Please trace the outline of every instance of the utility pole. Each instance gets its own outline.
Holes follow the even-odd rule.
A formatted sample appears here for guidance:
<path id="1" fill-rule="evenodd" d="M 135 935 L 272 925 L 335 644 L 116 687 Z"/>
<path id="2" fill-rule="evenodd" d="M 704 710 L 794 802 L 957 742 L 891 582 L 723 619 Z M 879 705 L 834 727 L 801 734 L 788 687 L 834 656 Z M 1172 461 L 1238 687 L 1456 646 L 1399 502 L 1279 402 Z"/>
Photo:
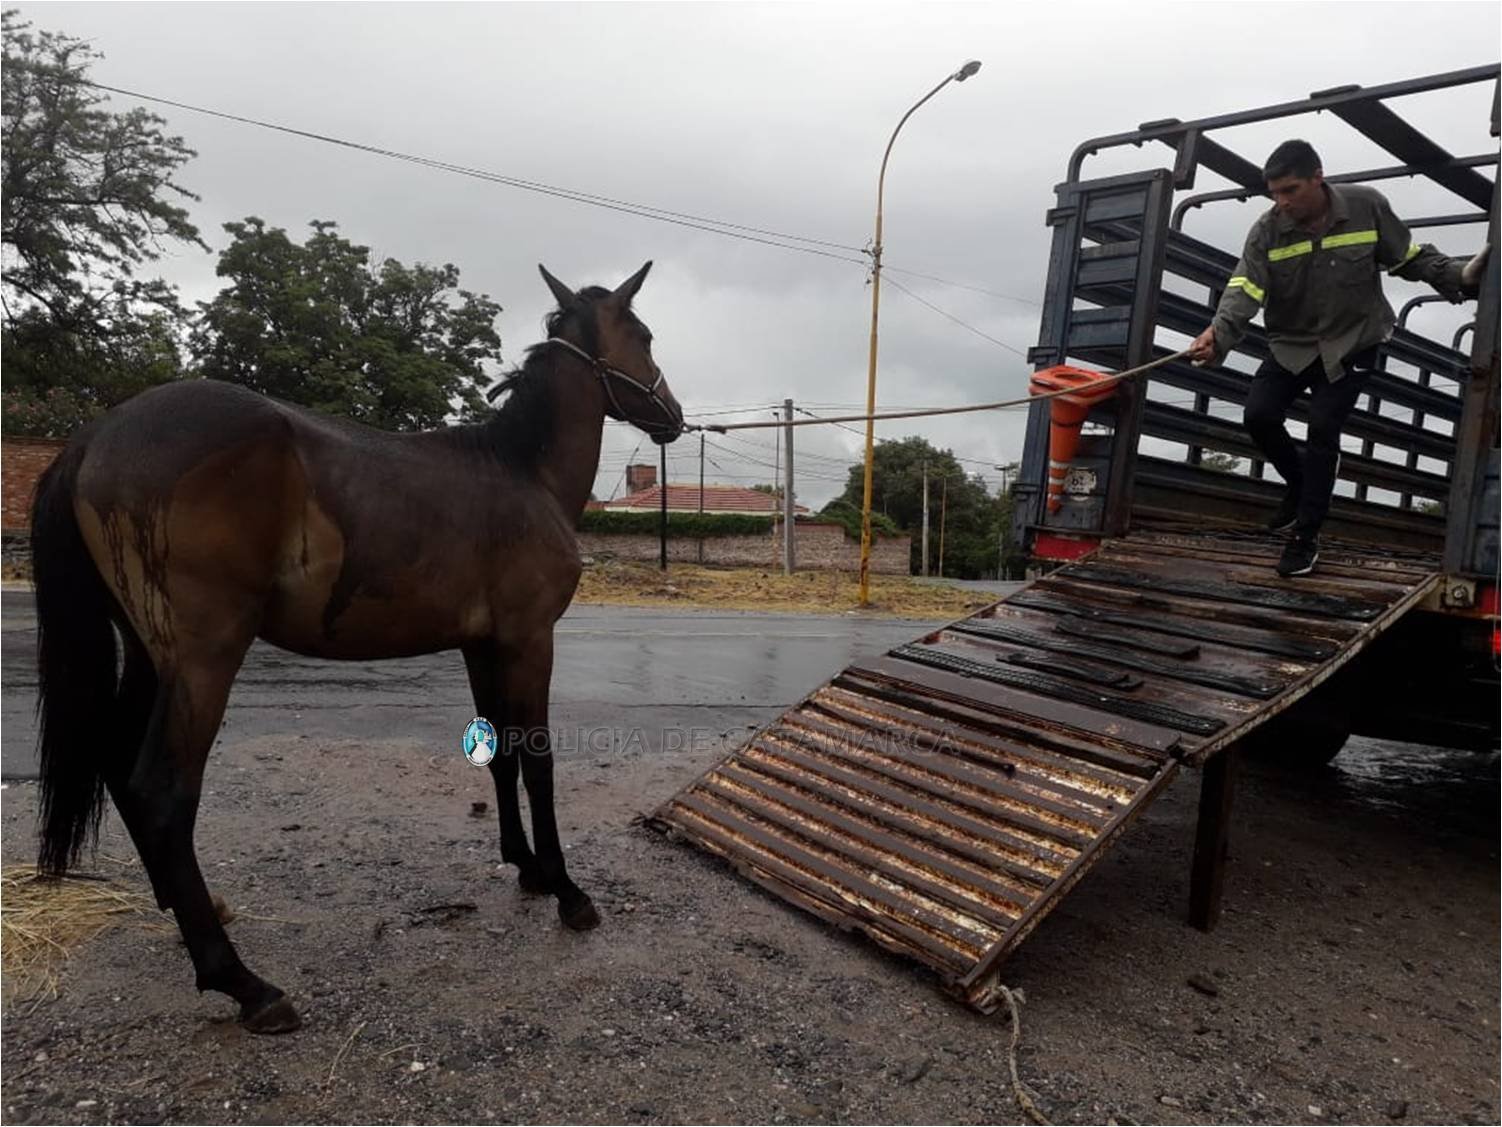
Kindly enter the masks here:
<path id="1" fill-rule="evenodd" d="M 667 541 L 668 523 L 667 447 L 667 445 L 663 444 L 660 448 L 660 569 L 665 572 L 668 567 L 668 545 Z"/>
<path id="2" fill-rule="evenodd" d="M 922 525 L 921 548 L 922 558 L 921 575 L 926 578 L 929 574 L 929 497 L 927 463 L 925 459 L 922 465 L 923 476 L 922 495 Z"/>
<path id="3" fill-rule="evenodd" d="M 789 428 L 783 427 L 774 429 L 774 468 L 773 491 L 774 501 L 777 491 L 777 481 L 781 476 L 781 445 L 782 433 Z M 774 418 L 779 417 L 775 411 L 773 413 Z M 774 504 L 774 518 L 777 508 Z"/>
<path id="4" fill-rule="evenodd" d="M 939 542 L 938 567 L 938 576 L 942 577 L 944 573 L 944 550 L 947 504 L 947 475 L 942 478 L 941 499 L 941 516 Z"/>
<path id="5" fill-rule="evenodd" d="M 869 606 L 869 578 L 874 461 L 874 416 L 876 412 L 876 389 L 879 309 L 882 256 L 884 181 L 889 159 L 898 134 L 911 116 L 950 82 L 963 82 L 978 72 L 981 67 L 980 60 L 970 60 L 934 88 L 908 110 L 898 122 L 886 146 L 879 173 L 874 238 L 870 252 L 872 259 L 872 310 L 869 352 L 863 486 L 861 549 L 859 575 L 859 605 L 863 608 Z"/>
<path id="6" fill-rule="evenodd" d="M 786 458 L 784 466 L 783 501 L 784 516 L 783 559 L 785 574 L 791 575 L 795 568 L 795 520 L 794 497 L 794 444 L 792 423 L 794 411 L 793 400 L 787 397 L 784 401 L 784 418 L 788 424 L 784 429 L 786 433 Z"/>
<path id="7" fill-rule="evenodd" d="M 782 476 L 782 434 L 789 428 L 783 427 L 773 428 L 774 438 L 774 477 L 771 485 L 773 502 L 772 509 L 774 540 L 781 507 L 777 504 L 779 487 L 778 483 Z M 774 418 L 780 418 L 779 414 L 774 409 L 772 413 Z M 786 530 L 784 530 L 784 539 L 786 539 Z"/>
<path id="8" fill-rule="evenodd" d="M 698 511 L 701 517 L 704 511 L 705 435 L 701 430 L 699 458 L 699 488 Z M 704 562 L 704 538 L 701 526 L 697 541 L 697 561 L 701 566 Z"/>

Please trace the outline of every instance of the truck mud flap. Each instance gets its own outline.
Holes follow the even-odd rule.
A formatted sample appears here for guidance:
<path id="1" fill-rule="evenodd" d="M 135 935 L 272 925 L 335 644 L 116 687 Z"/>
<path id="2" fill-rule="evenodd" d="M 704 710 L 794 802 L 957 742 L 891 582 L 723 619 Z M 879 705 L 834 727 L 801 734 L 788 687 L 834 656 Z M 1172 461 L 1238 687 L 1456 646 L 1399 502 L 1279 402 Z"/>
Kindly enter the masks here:
<path id="1" fill-rule="evenodd" d="M 1316 577 L 1283 582 L 1271 571 L 1280 543 L 1250 535 L 1156 532 L 1109 541 L 1094 555 L 1035 581 L 990 608 L 842 671 L 653 813 L 651 824 L 727 860 L 740 872 L 792 904 L 931 967 L 954 995 L 984 1013 L 1000 1004 L 1000 966 L 1185 763 L 1198 765 L 1305 695 L 1427 594 L 1440 579 L 1432 560 L 1327 546 Z"/>

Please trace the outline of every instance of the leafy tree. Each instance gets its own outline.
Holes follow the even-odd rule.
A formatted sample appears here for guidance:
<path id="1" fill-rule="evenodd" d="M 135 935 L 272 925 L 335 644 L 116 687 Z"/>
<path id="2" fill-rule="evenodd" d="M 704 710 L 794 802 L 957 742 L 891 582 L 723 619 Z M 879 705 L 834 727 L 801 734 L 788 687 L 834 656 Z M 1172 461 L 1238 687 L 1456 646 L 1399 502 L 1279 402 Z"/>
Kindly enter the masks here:
<path id="1" fill-rule="evenodd" d="M 86 421 L 148 388 L 184 375 L 178 323 L 164 312 L 140 317 L 130 334 L 119 333 L 104 340 L 90 333 L 57 333 L 40 311 L 30 310 L 3 327 L 3 344 L 6 386 L 3 395 L 3 434 L 65 437 Z"/>
<path id="2" fill-rule="evenodd" d="M 920 436 L 879 442 L 873 458 L 873 528 L 877 512 L 886 514 L 895 525 L 913 537 L 913 571 L 920 571 L 924 463 L 927 467 L 930 492 L 930 537 L 931 571 L 937 563 L 940 526 L 940 499 L 946 478 L 944 574 L 960 578 L 979 578 L 994 575 L 998 564 L 1001 509 L 979 476 L 968 476 L 950 450 L 938 450 Z M 853 510 L 858 518 L 863 497 L 863 464 L 851 465 L 846 490 L 823 510 L 834 517 L 841 510 Z"/>
<path id="3" fill-rule="evenodd" d="M 12 10 L 3 14 L 3 67 L 0 72 L 0 254 L 0 294 L 6 374 L 5 429 L 31 416 L 60 434 L 144 387 L 182 374 L 173 339 L 183 318 L 175 290 L 161 280 L 137 277 L 137 271 L 160 256 L 167 239 L 205 247 L 181 202 L 198 198 L 174 180 L 176 171 L 195 154 L 180 139 L 163 132 L 164 120 L 144 110 L 109 112 L 105 95 L 86 84 L 89 66 L 101 56 L 82 40 L 50 31 L 35 32 Z"/>
<path id="4" fill-rule="evenodd" d="M 462 418 L 479 418 L 486 408 L 480 390 L 491 381 L 484 365 L 499 360 L 501 343 L 493 324 L 502 307 L 485 296 L 458 289 L 460 273 L 456 266 L 405 265 L 392 258 L 373 266 L 369 249 L 340 237 L 335 222 L 313 221 L 311 234 L 303 245 L 257 217 L 224 225 L 233 240 L 220 256 L 217 272 L 230 282 L 211 302 L 204 304 L 190 344 L 205 376 L 234 382 L 280 399 L 347 416 L 387 430 L 417 430 L 438 426 L 457 409 Z"/>
<path id="5" fill-rule="evenodd" d="M 842 525 L 847 535 L 852 539 L 859 540 L 861 536 L 861 511 L 858 503 L 852 504 L 841 497 L 829 502 L 818 514 L 821 518 L 832 520 Z M 880 512 L 873 511 L 871 515 L 871 524 L 873 535 L 898 535 L 903 532 L 891 518 Z"/>
<path id="6" fill-rule="evenodd" d="M 777 499 L 780 503 L 784 496 L 784 488 L 782 484 L 761 483 L 751 484 L 749 488 L 754 491 L 765 494 Z M 794 490 L 794 500 L 796 504 L 798 494 Z"/>

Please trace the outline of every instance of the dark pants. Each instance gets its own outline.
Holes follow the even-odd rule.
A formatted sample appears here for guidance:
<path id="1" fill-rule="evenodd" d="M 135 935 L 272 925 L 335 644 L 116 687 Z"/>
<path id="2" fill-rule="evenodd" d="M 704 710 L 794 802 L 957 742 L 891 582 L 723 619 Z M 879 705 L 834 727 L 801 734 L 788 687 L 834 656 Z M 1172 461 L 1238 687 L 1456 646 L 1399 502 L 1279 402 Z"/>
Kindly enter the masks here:
<path id="1" fill-rule="evenodd" d="M 1315 537 L 1328 512 L 1339 457 L 1341 429 L 1375 366 L 1376 354 L 1374 347 L 1346 358 L 1344 376 L 1332 384 L 1326 377 L 1322 361 L 1317 360 L 1298 374 L 1291 373 L 1270 357 L 1259 368 L 1252 383 L 1244 413 L 1244 423 L 1253 441 L 1283 477 L 1291 492 L 1299 498 L 1295 535 Z M 1288 410 L 1296 398 L 1307 388 L 1310 392 L 1308 435 L 1303 452 L 1284 428 Z"/>

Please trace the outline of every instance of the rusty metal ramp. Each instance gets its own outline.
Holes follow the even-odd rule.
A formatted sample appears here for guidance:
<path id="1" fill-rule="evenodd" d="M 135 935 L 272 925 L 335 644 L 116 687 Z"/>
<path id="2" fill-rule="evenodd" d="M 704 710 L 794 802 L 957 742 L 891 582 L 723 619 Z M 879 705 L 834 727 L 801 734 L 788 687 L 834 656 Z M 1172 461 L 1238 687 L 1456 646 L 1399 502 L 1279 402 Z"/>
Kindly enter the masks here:
<path id="1" fill-rule="evenodd" d="M 792 708 L 654 813 L 652 823 L 724 858 L 778 896 L 933 968 L 952 992 L 984 1013 L 999 1004 L 999 966 L 1184 763 L 1199 764 L 1303 696 L 1428 594 L 1440 580 L 1433 560 L 1332 545 L 1324 547 L 1317 576 L 1283 582 L 1271 570 L 1281 543 L 1247 534 L 1156 531 L 1107 542 L 1092 556 L 1033 582 L 991 608 L 847 669 Z"/>

